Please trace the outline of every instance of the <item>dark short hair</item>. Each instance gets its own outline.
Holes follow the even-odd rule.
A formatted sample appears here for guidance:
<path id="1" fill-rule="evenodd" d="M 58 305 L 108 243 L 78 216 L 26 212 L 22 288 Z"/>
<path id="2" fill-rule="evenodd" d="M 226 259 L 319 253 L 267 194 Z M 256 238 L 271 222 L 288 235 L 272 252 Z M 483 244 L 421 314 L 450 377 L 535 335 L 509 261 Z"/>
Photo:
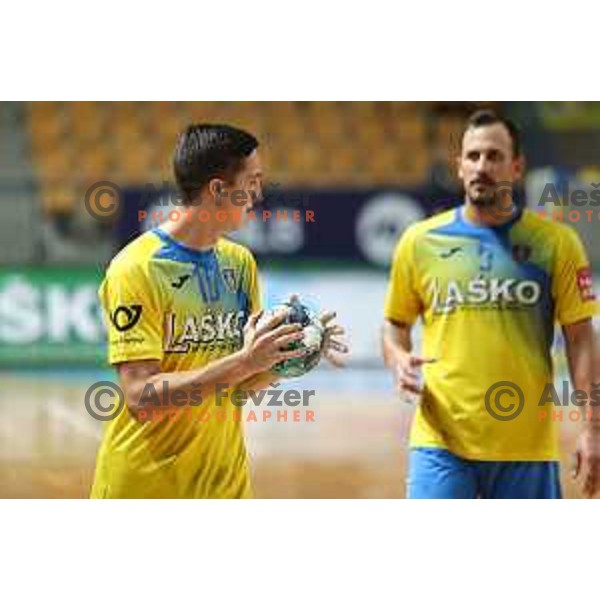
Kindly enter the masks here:
<path id="1" fill-rule="evenodd" d="M 469 129 L 493 125 L 500 123 L 506 128 L 510 136 L 512 143 L 513 156 L 518 157 L 522 154 L 521 137 L 520 132 L 512 120 L 506 117 L 499 115 L 495 111 L 488 109 L 475 111 L 469 118 L 466 123 L 463 134 Z"/>
<path id="2" fill-rule="evenodd" d="M 175 179 L 178 187 L 187 202 L 191 201 L 213 178 L 220 178 L 230 182 L 242 168 L 243 161 L 259 146 L 258 140 L 248 132 L 231 126 L 222 124 L 192 124 L 179 136 L 176 146 L 173 162 Z"/>

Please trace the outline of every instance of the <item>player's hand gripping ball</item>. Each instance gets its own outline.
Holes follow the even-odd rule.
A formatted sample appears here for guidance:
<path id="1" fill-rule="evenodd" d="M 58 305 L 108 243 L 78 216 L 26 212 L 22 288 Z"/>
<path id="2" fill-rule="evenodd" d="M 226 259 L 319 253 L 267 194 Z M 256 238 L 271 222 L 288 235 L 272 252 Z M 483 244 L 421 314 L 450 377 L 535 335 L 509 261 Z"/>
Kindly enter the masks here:
<path id="1" fill-rule="evenodd" d="M 297 296 L 292 296 L 290 300 L 268 312 L 261 319 L 267 318 L 284 309 L 288 314 L 282 324 L 302 324 L 303 339 L 291 343 L 285 350 L 293 350 L 304 348 L 306 352 L 305 356 L 289 359 L 281 362 L 272 367 L 272 371 L 281 377 L 286 378 L 300 377 L 314 368 L 319 362 L 324 339 L 324 327 L 317 315 L 301 302 Z"/>

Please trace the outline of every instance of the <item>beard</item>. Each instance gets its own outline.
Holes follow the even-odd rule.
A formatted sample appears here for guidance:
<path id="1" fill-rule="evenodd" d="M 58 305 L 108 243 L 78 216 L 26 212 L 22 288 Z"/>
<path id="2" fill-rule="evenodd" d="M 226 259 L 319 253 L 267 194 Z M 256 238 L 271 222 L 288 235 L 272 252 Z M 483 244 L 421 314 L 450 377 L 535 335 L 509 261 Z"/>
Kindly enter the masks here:
<path id="1" fill-rule="evenodd" d="M 496 199 L 494 195 L 483 194 L 481 195 L 470 195 L 470 199 L 473 204 L 480 207 L 492 206 L 496 204 Z"/>
<path id="2" fill-rule="evenodd" d="M 467 190 L 467 194 L 472 203 L 477 206 L 507 206 L 512 204 L 513 192 L 513 183 L 508 181 L 495 181 L 490 178 L 482 178 L 471 183 Z"/>
<path id="3" fill-rule="evenodd" d="M 496 205 L 498 198 L 495 192 L 493 183 L 487 184 L 482 184 L 478 183 L 473 185 L 469 191 L 469 198 L 474 205 L 482 207 Z"/>

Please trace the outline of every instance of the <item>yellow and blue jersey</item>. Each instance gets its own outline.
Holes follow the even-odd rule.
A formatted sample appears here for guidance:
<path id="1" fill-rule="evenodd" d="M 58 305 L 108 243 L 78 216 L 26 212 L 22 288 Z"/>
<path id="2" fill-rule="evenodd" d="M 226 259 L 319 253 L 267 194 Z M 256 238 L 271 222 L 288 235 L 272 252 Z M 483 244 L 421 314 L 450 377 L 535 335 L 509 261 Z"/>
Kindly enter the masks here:
<path id="1" fill-rule="evenodd" d="M 159 360 L 162 372 L 186 371 L 200 368 L 241 348 L 243 344 L 243 328 L 249 315 L 259 309 L 259 290 L 255 260 L 248 249 L 223 238 L 210 250 L 198 251 L 179 243 L 161 229 L 155 229 L 142 235 L 123 249 L 111 262 L 99 291 L 108 333 L 108 359 L 111 364 L 150 359 Z M 201 404 L 186 409 L 179 419 L 135 420 L 127 408 L 106 424 L 98 456 L 92 497 L 223 498 L 247 497 L 251 495 L 249 468 L 240 415 L 241 408 L 228 401 L 220 403 L 219 410 L 223 412 L 219 419 L 203 417 L 214 398 L 203 390 Z"/>
<path id="2" fill-rule="evenodd" d="M 462 206 L 410 226 L 401 238 L 395 251 L 385 307 L 385 318 L 394 322 L 412 324 L 421 316 L 423 328 L 422 356 L 438 360 L 424 367 L 424 391 L 414 419 L 410 437 L 410 447 L 439 447 L 465 458 L 479 460 L 555 460 L 559 458 L 557 423 L 550 419 L 540 420 L 539 403 L 546 384 L 553 383 L 552 348 L 555 324 L 567 325 L 598 315 L 598 304 L 593 294 L 590 266 L 580 239 L 573 229 L 561 223 L 545 221 L 529 210 L 519 211 L 512 220 L 498 227 L 478 226 L 466 220 Z M 514 387 L 499 401 L 500 409 L 486 407 L 486 392 L 498 382 L 506 382 L 521 389 L 523 399 L 521 412 L 513 418 L 504 418 L 503 409 L 521 405 Z"/>

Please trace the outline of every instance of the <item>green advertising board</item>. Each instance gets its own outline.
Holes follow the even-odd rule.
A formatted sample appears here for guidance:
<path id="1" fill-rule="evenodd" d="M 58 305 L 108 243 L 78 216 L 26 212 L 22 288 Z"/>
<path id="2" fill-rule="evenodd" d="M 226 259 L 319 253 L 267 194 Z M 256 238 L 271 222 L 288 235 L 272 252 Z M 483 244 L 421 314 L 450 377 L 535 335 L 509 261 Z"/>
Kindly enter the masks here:
<path id="1" fill-rule="evenodd" d="M 88 268 L 0 268 L 0 366 L 85 365 L 102 365 L 105 360 L 105 331 L 96 291 L 103 276 L 101 271 Z"/>

